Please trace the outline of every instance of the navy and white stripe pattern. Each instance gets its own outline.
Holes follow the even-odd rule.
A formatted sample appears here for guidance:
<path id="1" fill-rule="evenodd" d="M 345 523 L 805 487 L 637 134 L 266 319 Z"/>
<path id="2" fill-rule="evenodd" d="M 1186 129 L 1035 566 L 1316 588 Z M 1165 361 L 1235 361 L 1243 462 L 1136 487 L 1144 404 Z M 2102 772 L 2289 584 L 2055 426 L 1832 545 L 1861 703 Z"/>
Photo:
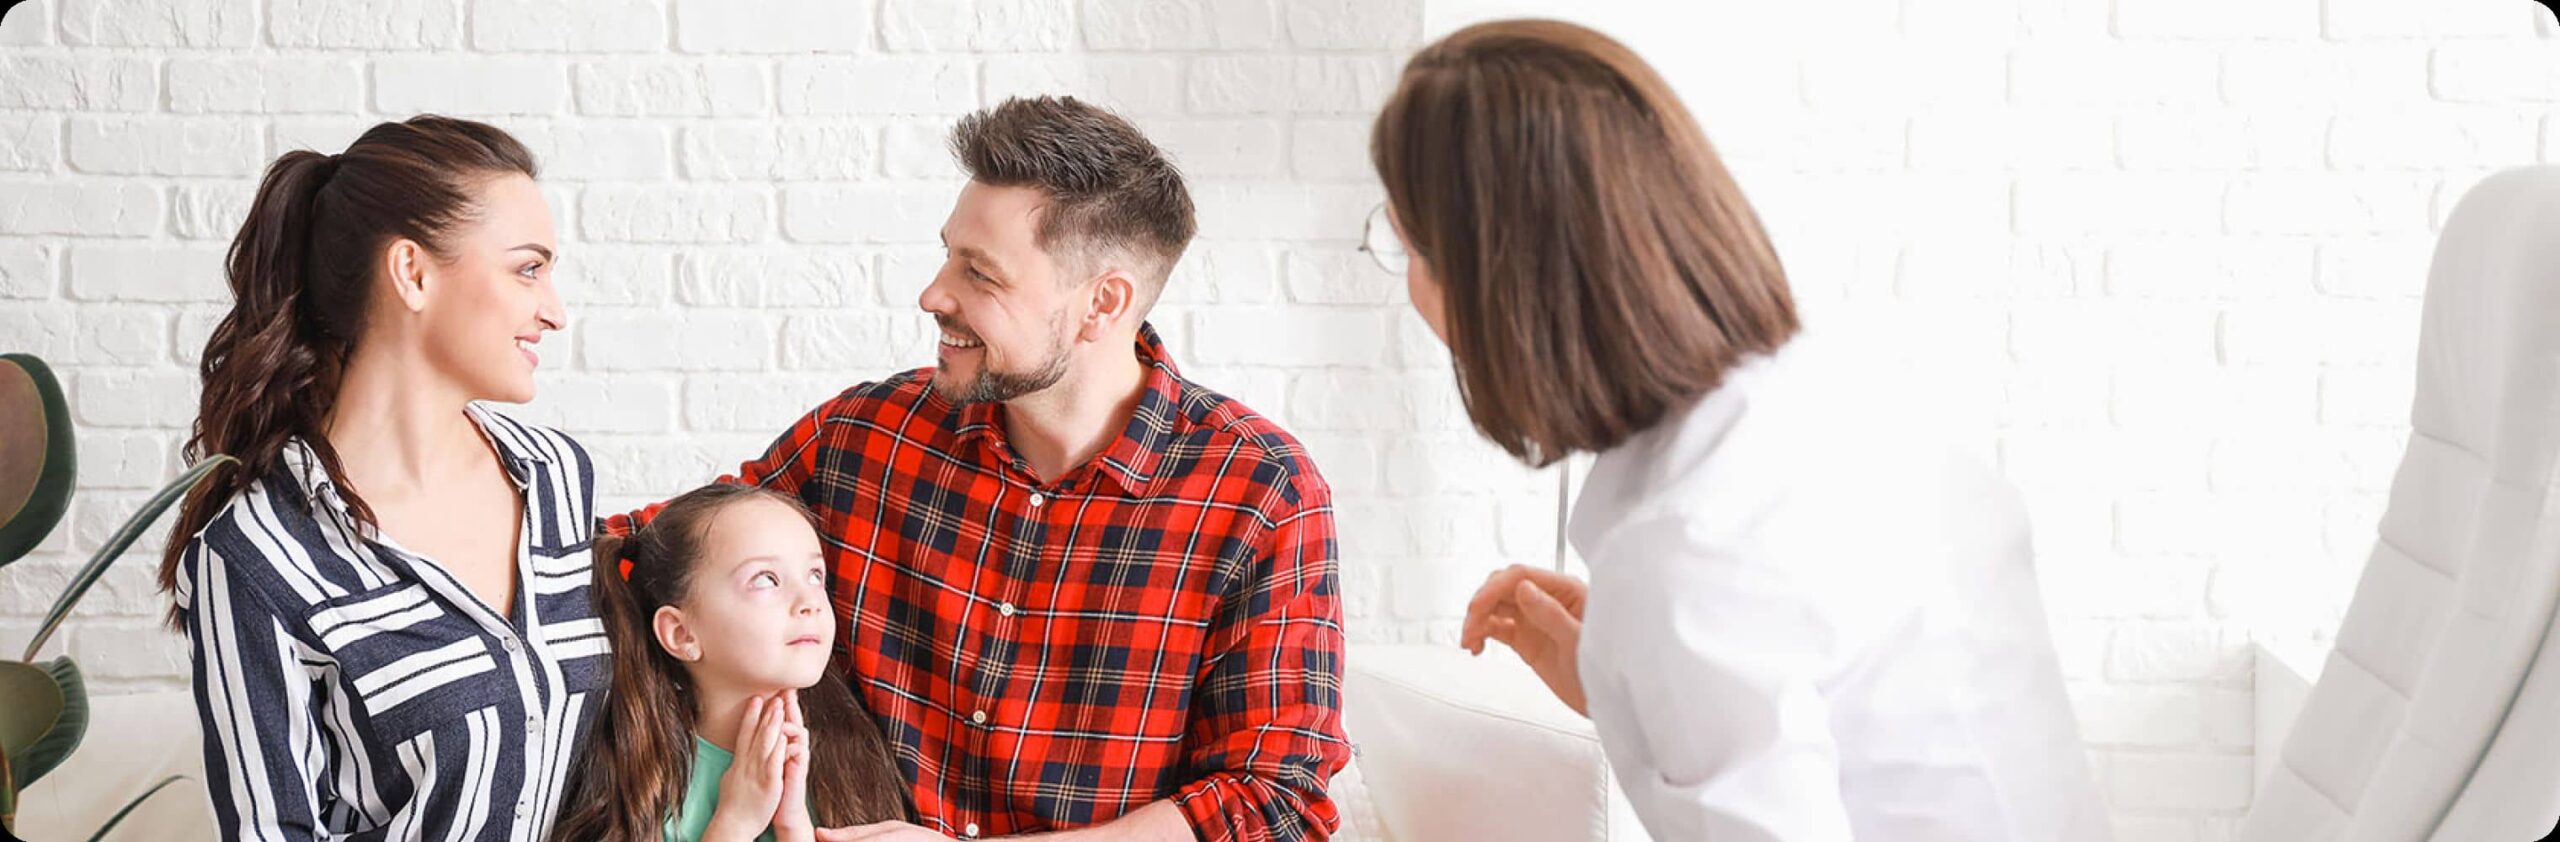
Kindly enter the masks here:
<path id="1" fill-rule="evenodd" d="M 587 454 L 571 438 L 472 406 L 468 412 L 494 446 L 524 500 L 515 601 L 494 610 L 438 565 L 356 524 L 310 447 L 297 440 L 276 468 L 233 499 L 186 548 L 176 595 L 190 640 L 211 792 L 223 839 L 268 842 L 326 839 L 538 842 L 549 836 L 572 752 L 602 700 L 611 667 L 606 637 L 589 601 L 593 469 Z"/>

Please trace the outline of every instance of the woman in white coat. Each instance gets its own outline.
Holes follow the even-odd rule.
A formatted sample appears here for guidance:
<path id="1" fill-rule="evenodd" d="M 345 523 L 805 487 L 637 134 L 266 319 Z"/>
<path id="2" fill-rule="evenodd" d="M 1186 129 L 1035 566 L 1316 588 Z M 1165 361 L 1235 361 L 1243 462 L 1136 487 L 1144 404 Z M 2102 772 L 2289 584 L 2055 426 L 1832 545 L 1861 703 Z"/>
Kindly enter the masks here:
<path id="1" fill-rule="evenodd" d="M 1590 716 L 1636 812 L 1658 840 L 2073 842 L 2108 837 L 2046 627 L 2022 511 L 2007 483 L 1918 422 L 1927 397 L 1904 395 L 1800 333 L 1788 283 L 1762 227 L 1700 130 L 1655 72 L 1623 46 L 1586 28 L 1550 21 L 1504 21 L 1465 28 L 1415 55 L 1373 129 L 1372 157 L 1389 199 L 1373 218 L 1369 249 L 1406 277 L 1415 308 L 1451 350 L 1459 387 L 1474 425 L 1493 442 L 1533 465 L 1598 454 L 1567 534 L 1590 567 L 1591 582 L 1519 567 L 1495 574 L 1469 606 L 1463 643 L 1480 654 L 1488 638 L 1517 650 L 1563 701 Z"/>

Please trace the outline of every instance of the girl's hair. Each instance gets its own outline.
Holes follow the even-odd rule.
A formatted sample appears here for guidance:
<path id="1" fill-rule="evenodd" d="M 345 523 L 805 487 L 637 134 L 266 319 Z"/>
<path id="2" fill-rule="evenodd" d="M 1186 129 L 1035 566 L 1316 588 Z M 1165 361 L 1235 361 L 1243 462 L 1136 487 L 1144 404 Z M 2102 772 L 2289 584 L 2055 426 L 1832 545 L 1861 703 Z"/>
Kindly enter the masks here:
<path id="1" fill-rule="evenodd" d="M 325 433 L 347 363 L 361 338 L 380 254 L 394 239 L 410 239 L 436 252 L 457 227 L 477 214 L 476 189 L 494 176 L 538 174 L 535 160 L 522 144 L 503 131 L 483 123 L 431 115 L 375 125 L 336 156 L 296 149 L 270 164 L 227 255 L 226 275 L 235 303 L 211 333 L 199 364 L 202 387 L 198 416 L 183 451 L 188 464 L 219 452 L 240 461 L 215 472 L 186 497 L 159 570 L 160 588 L 172 591 L 185 548 L 231 499 L 276 466 L 288 442 L 298 437 L 307 443 L 360 524 L 374 524 L 374 514 L 345 476 Z"/>
<path id="2" fill-rule="evenodd" d="M 571 766 L 568 807 L 553 831 L 555 840 L 657 842 L 683 798 L 693 761 L 696 708 L 685 667 L 658 644 L 652 626 L 657 609 L 685 601 L 712 517 L 729 506 L 760 498 L 792 507 L 817 528 L 819 523 L 798 500 L 763 487 L 721 483 L 696 489 L 669 501 L 654 519 L 625 538 L 599 535 L 593 548 L 593 595 L 613 652 L 613 680 L 603 712 Z M 812 818 L 819 826 L 856 825 L 911 817 L 907 793 L 880 729 L 833 662 L 819 682 L 801 692 L 801 704 L 813 746 L 806 775 Z"/>

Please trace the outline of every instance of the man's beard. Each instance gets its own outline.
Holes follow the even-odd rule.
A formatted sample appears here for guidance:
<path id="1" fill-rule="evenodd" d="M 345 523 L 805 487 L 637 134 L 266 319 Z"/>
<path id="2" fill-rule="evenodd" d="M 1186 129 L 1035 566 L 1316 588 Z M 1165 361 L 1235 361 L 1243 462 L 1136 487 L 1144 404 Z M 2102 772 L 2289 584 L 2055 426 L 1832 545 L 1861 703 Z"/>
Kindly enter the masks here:
<path id="1" fill-rule="evenodd" d="M 1060 381 L 1067 372 L 1069 361 L 1065 339 L 1056 328 L 1063 323 L 1065 314 L 1061 312 L 1052 319 L 1052 344 L 1044 359 L 1031 372 L 1010 372 L 997 370 L 986 360 L 990 356 L 982 351 L 981 369 L 969 382 L 950 391 L 948 398 L 956 405 L 1003 402 L 1046 389 Z"/>

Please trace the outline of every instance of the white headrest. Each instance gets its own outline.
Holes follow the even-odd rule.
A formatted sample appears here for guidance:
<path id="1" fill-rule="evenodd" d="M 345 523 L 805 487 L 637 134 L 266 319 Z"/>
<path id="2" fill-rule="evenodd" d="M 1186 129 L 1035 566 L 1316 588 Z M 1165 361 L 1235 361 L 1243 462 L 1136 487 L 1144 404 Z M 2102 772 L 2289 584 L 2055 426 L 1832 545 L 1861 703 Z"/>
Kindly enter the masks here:
<path id="1" fill-rule="evenodd" d="M 2534 487 L 2548 486 L 2560 448 L 2560 166 L 2511 169 L 2486 179 L 2465 196 L 2448 220 L 2433 258 L 2424 306 L 2413 427 L 2482 456 L 2499 479 Z"/>

